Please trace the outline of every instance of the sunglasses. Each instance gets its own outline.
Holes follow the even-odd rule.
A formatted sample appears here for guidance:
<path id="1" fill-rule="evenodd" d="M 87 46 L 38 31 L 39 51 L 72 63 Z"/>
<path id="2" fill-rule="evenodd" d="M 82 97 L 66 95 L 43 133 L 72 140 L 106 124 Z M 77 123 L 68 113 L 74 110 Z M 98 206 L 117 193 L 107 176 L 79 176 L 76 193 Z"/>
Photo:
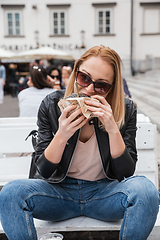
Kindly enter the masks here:
<path id="1" fill-rule="evenodd" d="M 114 84 L 112 84 L 112 85 L 106 82 L 101 80 L 100 81 L 96 80 L 98 81 L 92 81 L 92 79 L 86 74 L 80 71 L 77 71 L 76 82 L 77 80 L 78 85 L 83 86 L 81 87 L 86 87 L 90 85 L 91 84 L 95 85 L 94 86 L 94 91 L 99 94 L 102 95 L 106 94 L 111 88 Z"/>
<path id="2" fill-rule="evenodd" d="M 58 75 L 49 75 L 54 79 L 55 78 L 60 79 L 60 76 Z"/>

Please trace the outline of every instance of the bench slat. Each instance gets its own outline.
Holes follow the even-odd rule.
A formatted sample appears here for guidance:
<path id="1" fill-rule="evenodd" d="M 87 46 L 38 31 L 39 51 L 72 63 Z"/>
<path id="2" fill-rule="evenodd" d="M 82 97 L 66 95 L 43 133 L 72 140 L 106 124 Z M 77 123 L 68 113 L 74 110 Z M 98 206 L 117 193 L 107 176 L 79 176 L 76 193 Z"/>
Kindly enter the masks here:
<path id="1" fill-rule="evenodd" d="M 2 153 L 9 153 L 32 152 L 33 150 L 32 144 L 30 140 L 26 141 L 25 140 L 29 133 L 33 130 L 32 125 L 31 127 L 27 127 L 11 128 L 5 128 L 1 129 L 0 127 L 0 153 L 2 156 Z"/>
<path id="2" fill-rule="evenodd" d="M 8 117 L 6 118 L 0 118 L 0 125 L 3 124 L 8 124 L 8 125 L 12 124 L 10 125 L 15 124 L 23 124 L 25 125 L 27 123 L 31 123 L 36 124 L 37 120 L 37 118 L 35 117 Z"/>

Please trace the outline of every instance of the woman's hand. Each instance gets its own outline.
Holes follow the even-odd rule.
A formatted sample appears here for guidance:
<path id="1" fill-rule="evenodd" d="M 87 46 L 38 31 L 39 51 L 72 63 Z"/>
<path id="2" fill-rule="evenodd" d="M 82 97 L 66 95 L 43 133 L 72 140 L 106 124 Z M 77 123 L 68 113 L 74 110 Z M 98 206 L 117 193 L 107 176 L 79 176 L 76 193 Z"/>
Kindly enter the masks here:
<path id="1" fill-rule="evenodd" d="M 48 75 L 47 76 L 47 81 L 51 86 L 53 89 L 56 81 L 56 80 L 51 77 Z"/>
<path id="2" fill-rule="evenodd" d="M 69 138 L 80 128 L 84 125 L 85 125 L 88 120 L 88 119 L 85 118 L 84 115 L 78 116 L 83 113 L 82 112 L 81 109 L 79 109 L 74 112 L 68 117 L 67 117 L 69 112 L 77 107 L 74 105 L 70 106 L 68 106 L 68 107 L 64 109 L 59 119 L 59 127 L 54 137 L 46 149 L 44 153 L 45 157 L 51 162 L 55 164 L 58 164 L 61 160 L 66 144 Z"/>
<path id="3" fill-rule="evenodd" d="M 87 105 L 88 110 L 89 110 L 94 113 L 93 114 L 97 116 L 104 126 L 106 130 L 108 133 L 112 132 L 119 131 L 116 123 L 114 119 L 111 107 L 103 96 L 95 95 L 91 97 L 99 100 L 99 102 L 91 101 L 89 100 L 85 101 L 88 106 Z"/>
<path id="4" fill-rule="evenodd" d="M 110 148 L 110 152 L 112 157 L 115 158 L 119 157 L 124 151 L 125 150 L 125 146 L 124 142 L 117 125 L 114 119 L 111 107 L 107 102 L 105 98 L 101 96 L 97 95 L 95 95 L 91 97 L 97 99 L 101 102 L 89 101 L 90 100 L 85 101 L 88 105 L 88 109 L 91 111 L 97 116 L 104 126 L 106 131 L 108 132 L 109 138 Z"/>
<path id="5" fill-rule="evenodd" d="M 66 141 L 79 129 L 84 125 L 85 125 L 88 120 L 85 117 L 82 113 L 82 111 L 80 107 L 79 109 L 74 111 L 69 117 L 67 117 L 69 112 L 72 110 L 73 110 L 77 107 L 74 105 L 70 106 L 68 106 L 68 107 L 64 109 L 59 119 L 59 128 L 57 132 L 58 135 L 61 135 L 61 138 L 65 141 Z M 82 114 L 81 116 L 78 115 Z"/>

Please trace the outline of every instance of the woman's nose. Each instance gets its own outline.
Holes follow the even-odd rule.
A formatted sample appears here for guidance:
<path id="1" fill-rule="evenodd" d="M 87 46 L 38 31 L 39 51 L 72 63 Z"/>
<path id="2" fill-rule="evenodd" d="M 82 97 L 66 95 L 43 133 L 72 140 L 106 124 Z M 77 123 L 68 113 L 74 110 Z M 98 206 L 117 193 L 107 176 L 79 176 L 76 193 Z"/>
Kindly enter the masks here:
<path id="1" fill-rule="evenodd" d="M 87 92 L 94 92 L 94 86 L 92 82 L 91 84 L 86 87 Z"/>

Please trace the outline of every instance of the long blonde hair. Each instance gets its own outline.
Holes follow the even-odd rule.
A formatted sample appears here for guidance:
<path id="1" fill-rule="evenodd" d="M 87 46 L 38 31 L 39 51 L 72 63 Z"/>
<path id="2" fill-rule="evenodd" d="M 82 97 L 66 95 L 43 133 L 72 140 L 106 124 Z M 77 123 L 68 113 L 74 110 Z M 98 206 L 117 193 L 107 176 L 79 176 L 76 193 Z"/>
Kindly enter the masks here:
<path id="1" fill-rule="evenodd" d="M 114 50 L 107 47 L 100 45 L 102 46 L 97 46 L 93 47 L 85 52 L 75 63 L 73 71 L 70 77 L 70 81 L 69 82 L 65 93 L 65 97 L 70 95 L 75 92 L 74 91 L 74 85 L 77 72 L 82 63 L 89 59 L 91 57 L 101 57 L 104 61 L 108 63 L 112 66 L 114 73 L 114 84 L 112 88 L 109 92 L 106 97 L 107 102 L 109 103 L 112 109 L 114 118 L 119 128 L 124 124 L 125 111 L 124 96 L 123 82 L 121 74 L 121 68 L 122 62 L 120 57 Z"/>

